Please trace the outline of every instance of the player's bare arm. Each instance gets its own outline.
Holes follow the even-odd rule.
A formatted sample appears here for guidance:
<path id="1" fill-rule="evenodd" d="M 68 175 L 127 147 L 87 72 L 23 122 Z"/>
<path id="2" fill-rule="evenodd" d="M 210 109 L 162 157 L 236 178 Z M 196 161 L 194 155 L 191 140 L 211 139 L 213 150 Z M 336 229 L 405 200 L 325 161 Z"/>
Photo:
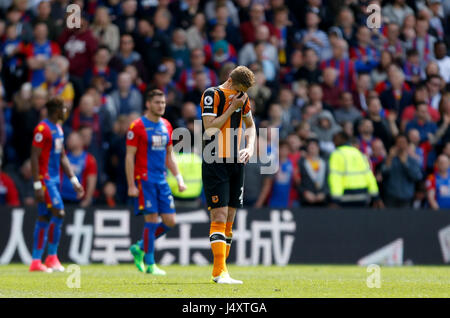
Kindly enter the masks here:
<path id="1" fill-rule="evenodd" d="M 71 182 L 74 189 L 77 193 L 77 197 L 80 199 L 84 196 L 85 192 L 77 177 L 75 175 L 73 171 L 71 166 L 64 149 L 61 152 L 61 165 L 65 174 L 68 176 Z"/>
<path id="2" fill-rule="evenodd" d="M 183 178 L 178 168 L 173 150 L 173 145 L 167 146 L 166 162 L 166 166 L 175 177 L 177 181 L 178 185 L 178 190 L 181 192 L 186 191 L 187 187 L 184 182 Z"/>
<path id="3" fill-rule="evenodd" d="M 216 129 L 221 129 L 230 116 L 238 109 L 243 107 L 245 101 L 248 97 L 245 92 L 240 98 L 236 94 L 232 99 L 231 104 L 222 115 L 216 117 L 212 115 L 208 117 L 208 114 L 204 114 L 202 118 L 206 133 L 211 136 L 218 130 Z"/>
<path id="4" fill-rule="evenodd" d="M 256 130 L 253 118 L 252 117 L 251 113 L 248 114 L 250 115 L 242 117 L 245 124 L 245 140 L 246 146 L 245 148 L 240 150 L 239 153 L 239 158 L 240 162 L 246 164 L 252 155 L 253 155 L 256 136 Z"/>
<path id="5" fill-rule="evenodd" d="M 135 183 L 134 178 L 135 156 L 136 156 L 137 148 L 133 146 L 127 146 L 126 149 L 125 165 L 125 169 L 128 187 L 128 196 L 133 197 L 138 197 L 139 193 L 139 191 Z"/>
<path id="6" fill-rule="evenodd" d="M 35 186 L 35 195 L 36 199 L 40 202 L 44 202 L 45 200 L 44 190 L 43 189 L 42 184 L 39 177 L 39 158 L 41 154 L 42 150 L 42 149 L 38 147 L 32 146 L 31 153 L 31 165 L 32 175 Z"/>

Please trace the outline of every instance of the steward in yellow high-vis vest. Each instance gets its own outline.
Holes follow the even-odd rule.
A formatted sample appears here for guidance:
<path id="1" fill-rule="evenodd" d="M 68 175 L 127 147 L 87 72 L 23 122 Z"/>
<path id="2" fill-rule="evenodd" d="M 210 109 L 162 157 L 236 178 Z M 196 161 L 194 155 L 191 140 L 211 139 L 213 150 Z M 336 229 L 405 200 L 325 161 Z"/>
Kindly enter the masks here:
<path id="1" fill-rule="evenodd" d="M 185 183 L 187 188 L 184 192 L 179 192 L 176 178 L 168 171 L 167 177 L 167 181 L 172 191 L 172 195 L 176 198 L 183 199 L 195 199 L 201 196 L 202 190 L 202 160 L 200 156 L 195 153 L 178 153 L 174 152 L 175 157 L 180 173 L 183 177 Z"/>
<path id="2" fill-rule="evenodd" d="M 348 206 L 363 207 L 368 205 L 372 199 L 378 200 L 379 191 L 375 177 L 370 167 L 367 157 L 356 148 L 349 145 L 349 137 L 343 132 L 339 132 L 332 138 L 336 148 L 329 157 L 329 173 L 328 180 L 331 198 L 334 203 L 343 206 Z"/>

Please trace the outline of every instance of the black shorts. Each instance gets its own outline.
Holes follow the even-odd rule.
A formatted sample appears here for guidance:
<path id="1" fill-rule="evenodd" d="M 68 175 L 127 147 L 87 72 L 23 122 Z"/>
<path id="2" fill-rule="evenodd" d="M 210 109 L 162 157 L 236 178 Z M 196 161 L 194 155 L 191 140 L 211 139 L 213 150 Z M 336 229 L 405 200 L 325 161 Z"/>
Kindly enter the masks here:
<path id="1" fill-rule="evenodd" d="M 244 169 L 244 165 L 241 163 L 208 163 L 202 162 L 202 178 L 204 190 L 208 207 L 209 210 L 216 208 L 229 206 L 235 208 L 241 208 L 243 204 Z"/>

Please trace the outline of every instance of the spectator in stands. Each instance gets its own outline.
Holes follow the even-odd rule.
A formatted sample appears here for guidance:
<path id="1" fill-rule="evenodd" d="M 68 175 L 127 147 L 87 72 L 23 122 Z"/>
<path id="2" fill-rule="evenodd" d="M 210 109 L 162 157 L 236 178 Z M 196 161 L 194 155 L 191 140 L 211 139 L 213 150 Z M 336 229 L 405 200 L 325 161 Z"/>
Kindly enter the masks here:
<path id="1" fill-rule="evenodd" d="M 75 174 L 85 190 L 85 194 L 83 198 L 78 198 L 68 177 L 62 172 L 61 191 L 61 195 L 65 203 L 75 203 L 80 204 L 81 207 L 87 207 L 92 204 L 97 182 L 97 163 L 95 158 L 91 154 L 84 150 L 83 140 L 78 132 L 74 131 L 67 138 L 67 157 Z"/>
<path id="2" fill-rule="evenodd" d="M 20 204 L 19 196 L 18 191 L 14 182 L 12 178 L 6 173 L 2 171 L 3 148 L 0 148 L 0 205 L 15 206 L 19 206 Z"/>
<path id="3" fill-rule="evenodd" d="M 130 65 L 134 65 L 138 71 L 139 77 L 146 83 L 149 79 L 147 70 L 140 54 L 134 50 L 134 41 L 133 37 L 129 34 L 123 34 L 120 38 L 119 50 L 112 58 L 110 62 L 110 66 L 117 72 L 122 72 L 126 66 Z"/>
<path id="4" fill-rule="evenodd" d="M 20 127 L 20 129 L 14 129 L 12 136 L 12 145 L 16 152 L 16 163 L 19 167 L 30 157 L 31 145 L 33 138 L 33 131 L 42 118 L 44 118 L 45 106 L 44 108 L 48 95 L 45 90 L 38 88 L 32 91 L 28 92 L 26 86 L 27 86 L 31 89 L 30 84 L 25 84 L 23 89 L 15 95 L 11 121 L 12 127 Z M 31 94 L 30 99 L 28 98 L 27 94 Z"/>
<path id="5" fill-rule="evenodd" d="M 309 103 L 311 105 L 316 109 L 316 113 L 320 113 L 323 110 L 327 110 L 332 111 L 332 108 L 327 103 L 323 102 L 323 90 L 321 85 L 317 83 L 313 83 L 309 85 L 308 93 Z"/>
<path id="6" fill-rule="evenodd" d="M 415 25 L 416 35 L 412 41 L 408 41 L 407 45 L 412 48 L 416 49 L 419 53 L 420 60 L 426 63 L 434 59 L 434 45 L 437 40 L 435 37 L 429 34 L 429 20 L 425 17 L 419 15 Z"/>
<path id="7" fill-rule="evenodd" d="M 392 143 L 393 139 L 399 132 L 396 122 L 397 117 L 395 112 L 391 111 L 386 117 L 382 117 L 382 110 L 381 103 L 378 97 L 373 97 L 369 99 L 368 106 L 367 114 L 366 118 L 371 121 L 374 129 L 373 133 L 375 137 L 380 139 L 385 147 L 389 148 Z"/>
<path id="8" fill-rule="evenodd" d="M 322 75 L 322 71 L 319 67 L 319 57 L 313 48 L 307 48 L 303 50 L 303 57 L 304 63 L 302 67 L 301 66 L 296 75 L 296 80 L 305 80 L 309 83 L 318 83 Z"/>
<path id="9" fill-rule="evenodd" d="M 61 31 L 61 26 L 56 23 L 56 20 L 53 14 L 50 1 L 40 1 L 37 7 L 36 11 L 36 15 L 33 20 L 32 24 L 35 26 L 38 22 L 43 22 L 47 25 L 48 31 L 48 36 L 51 41 L 56 41 Z"/>
<path id="10" fill-rule="evenodd" d="M 92 30 L 94 35 L 97 39 L 99 45 L 108 47 L 111 52 L 116 52 L 119 46 L 119 30 L 118 26 L 112 23 L 109 15 L 109 11 L 107 7 L 97 7 L 92 25 Z"/>
<path id="11" fill-rule="evenodd" d="M 430 120 L 430 116 L 428 112 L 428 105 L 424 102 L 419 102 L 416 106 L 416 113 L 415 118 L 406 125 L 406 134 L 411 129 L 418 129 L 420 136 L 420 141 L 423 142 L 427 141 L 429 138 L 429 134 L 434 135 L 437 129 L 436 124 Z"/>
<path id="12" fill-rule="evenodd" d="M 385 160 L 386 156 L 386 149 L 383 144 L 381 140 L 377 138 L 372 143 L 372 153 L 369 159 L 371 167 L 377 181 L 378 186 L 381 193 L 382 185 L 382 177 L 381 168 Z"/>
<path id="13" fill-rule="evenodd" d="M 356 86 L 356 89 L 352 92 L 354 104 L 357 109 L 364 113 L 366 113 L 368 108 L 367 103 L 368 103 L 369 95 L 371 87 L 371 82 L 370 75 L 367 73 L 362 72 L 358 74 L 358 78 Z"/>
<path id="14" fill-rule="evenodd" d="M 270 59 L 266 58 L 264 54 L 265 46 L 264 42 L 257 42 L 255 45 L 256 60 L 254 61 L 253 65 L 257 65 L 261 67 L 262 70 L 267 81 L 268 82 L 273 84 L 274 83 L 276 78 L 277 78 L 277 66 Z"/>
<path id="15" fill-rule="evenodd" d="M 19 169 L 14 165 L 9 169 L 8 174 L 12 179 L 17 189 L 20 201 L 23 205 L 28 206 L 34 206 L 36 203 L 35 199 L 35 195 L 33 187 L 33 183 L 31 167 L 31 162 L 29 158 L 23 162 Z"/>
<path id="16" fill-rule="evenodd" d="M 333 55 L 331 59 L 325 60 L 321 62 L 321 69 L 323 70 L 328 67 L 335 68 L 338 72 L 337 79 L 335 85 L 339 87 L 343 91 L 350 91 L 356 88 L 356 71 L 355 67 L 354 62 L 347 57 L 348 49 L 348 45 L 346 41 L 342 39 L 338 39 L 335 43 L 332 44 L 332 49 Z"/>
<path id="17" fill-rule="evenodd" d="M 430 207 L 435 210 L 444 209 L 450 209 L 450 181 L 449 168 L 450 166 L 449 159 L 446 154 L 442 154 L 437 158 L 436 165 L 437 169 L 433 173 L 429 175 L 426 182 L 427 192 L 427 196 L 428 202 Z"/>
<path id="18" fill-rule="evenodd" d="M 402 25 L 406 16 L 415 14 L 414 13 L 414 11 L 407 5 L 405 0 L 394 0 L 393 2 L 385 5 L 382 9 L 382 15 L 385 19 L 391 23 L 394 23 L 398 25 Z"/>
<path id="19" fill-rule="evenodd" d="M 154 73 L 161 62 L 163 57 L 170 57 L 170 49 L 169 40 L 162 34 L 156 32 L 154 27 L 148 20 L 144 19 L 140 19 L 138 23 L 138 31 L 136 43 L 136 51 L 140 53 L 141 56 L 147 70 L 148 74 L 154 74 Z"/>
<path id="20" fill-rule="evenodd" d="M 250 42 L 244 45 L 239 52 L 239 65 L 249 65 L 253 63 L 257 60 L 256 50 L 256 46 L 258 43 L 262 43 L 264 47 L 263 52 L 263 56 L 270 61 L 278 68 L 279 63 L 278 60 L 278 52 L 276 47 L 269 42 L 270 36 L 269 29 L 266 25 L 261 25 L 256 31 L 255 37 L 255 41 Z"/>
<path id="21" fill-rule="evenodd" d="M 240 21 L 239 18 L 237 9 L 233 1 L 227 0 L 224 1 L 222 0 L 218 1 L 209 1 L 209 2 L 205 4 L 204 11 L 206 16 L 208 20 L 212 20 L 217 14 L 217 10 L 220 6 L 224 6 L 226 7 L 229 14 L 230 20 L 233 25 L 238 26 Z"/>
<path id="22" fill-rule="evenodd" d="M 69 72 L 71 76 L 71 81 L 81 81 L 87 70 L 92 68 L 93 58 L 98 46 L 98 42 L 89 27 L 89 23 L 84 15 L 81 18 L 81 28 L 70 28 L 66 27 L 59 38 L 59 43 L 65 56 L 69 59 L 70 65 Z"/>
<path id="23" fill-rule="evenodd" d="M 361 119 L 358 124 L 358 134 L 357 138 L 359 143 L 358 147 L 361 152 L 369 157 L 372 155 L 372 145 L 374 141 L 376 139 L 373 134 L 374 130 L 374 128 L 372 123 L 373 122 L 368 119 Z"/>
<path id="24" fill-rule="evenodd" d="M 349 46 L 356 46 L 356 34 L 355 19 L 353 11 L 348 7 L 342 7 L 338 13 L 337 18 L 337 26 L 340 31 L 340 38 L 344 39 Z"/>
<path id="25" fill-rule="evenodd" d="M 158 7 L 155 12 L 153 16 L 153 21 L 155 28 L 155 33 L 163 35 L 166 39 L 170 39 L 173 28 L 173 25 L 172 16 L 170 12 L 167 8 L 159 7 Z"/>
<path id="26" fill-rule="evenodd" d="M 290 150 L 289 145 L 286 140 L 281 140 L 278 148 L 279 158 L 279 168 L 276 174 L 270 178 L 266 178 L 261 191 L 261 195 L 255 205 L 258 208 L 262 207 L 267 200 L 268 206 L 274 208 L 287 208 L 291 206 L 292 202 L 290 202 L 290 192 L 293 182 L 294 169 L 292 163 L 288 158 Z"/>
<path id="27" fill-rule="evenodd" d="M 133 112 L 140 114 L 142 113 L 143 105 L 143 101 L 141 93 L 137 89 L 132 87 L 132 80 L 130 74 L 123 72 L 119 74 L 117 81 L 117 89 L 110 94 L 110 98 L 107 106 L 113 122 L 120 115 L 125 114 L 129 114 Z"/>
<path id="28" fill-rule="evenodd" d="M 93 78 L 98 76 L 104 78 L 106 86 L 104 91 L 108 93 L 116 89 L 117 76 L 117 72 L 108 65 L 111 59 L 110 51 L 107 46 L 100 46 L 94 56 L 94 60 L 93 67 L 86 72 L 84 79 L 85 87 L 89 87 Z"/>
<path id="29" fill-rule="evenodd" d="M 251 112 L 255 117 L 260 118 L 265 117 L 267 112 L 268 104 L 272 97 L 272 91 L 266 84 L 266 79 L 264 74 L 262 70 L 257 70 L 259 71 L 254 72 L 255 76 L 255 83 L 247 92 L 248 96 L 255 101 L 255 110 Z"/>
<path id="30" fill-rule="evenodd" d="M 326 206 L 329 193 L 327 178 L 328 174 L 328 165 L 319 155 L 320 150 L 318 139 L 308 139 L 306 146 L 306 151 L 305 156 L 301 158 L 298 164 L 300 172 L 301 180 L 297 189 L 301 199 L 301 206 Z"/>
<path id="31" fill-rule="evenodd" d="M 394 22 L 389 22 L 386 26 L 387 30 L 385 39 L 383 45 L 383 50 L 388 53 L 393 57 L 402 59 L 404 56 L 404 45 L 400 39 L 400 25 Z"/>
<path id="32" fill-rule="evenodd" d="M 290 63 L 288 62 L 289 56 L 291 56 L 294 45 L 293 33 L 295 32 L 294 24 L 289 16 L 289 11 L 288 7 L 283 4 L 277 7 L 272 6 L 273 10 L 273 20 L 272 20 L 276 33 L 277 44 L 279 59 L 279 63 L 284 66 L 286 66 Z"/>
<path id="33" fill-rule="evenodd" d="M 358 30 L 356 36 L 358 44 L 350 49 L 350 57 L 355 63 L 355 68 L 357 72 L 370 72 L 377 67 L 380 59 L 380 51 L 373 46 L 372 47 L 371 33 L 370 29 L 363 25 L 358 27 Z"/>
<path id="34" fill-rule="evenodd" d="M 442 78 L 438 75 L 432 75 L 427 78 L 426 85 L 428 90 L 429 98 L 429 103 L 434 110 L 438 110 L 440 101 L 442 96 L 440 91 L 442 83 L 441 84 Z"/>
<path id="35" fill-rule="evenodd" d="M 438 63 L 440 74 L 444 81 L 448 84 L 450 83 L 450 58 L 447 53 L 447 46 L 445 42 L 443 41 L 436 41 L 434 48 L 436 61 L 437 65 Z"/>
<path id="36" fill-rule="evenodd" d="M 205 42 L 207 38 L 206 31 L 206 22 L 204 14 L 201 12 L 197 12 L 194 17 L 192 25 L 187 29 L 186 33 L 187 43 L 189 50 L 193 50 L 199 48 L 199 49 L 203 48 Z"/>
<path id="37" fill-rule="evenodd" d="M 226 39 L 226 35 L 225 26 L 220 24 L 216 24 L 212 29 L 210 34 L 211 36 L 211 41 L 204 46 L 204 50 L 206 55 L 206 64 L 211 65 L 216 72 L 220 70 L 220 69 L 225 63 L 230 62 L 237 63 L 237 53 L 233 45 L 229 43 Z"/>
<path id="38" fill-rule="evenodd" d="M 392 110 L 398 114 L 402 113 L 404 109 L 412 103 L 412 95 L 410 91 L 404 86 L 405 82 L 405 77 L 402 71 L 396 65 L 391 65 L 388 72 L 388 78 L 390 86 L 380 93 L 380 100 L 382 104 L 384 109 L 391 111 Z"/>
<path id="39" fill-rule="evenodd" d="M 375 86 L 379 85 L 387 80 L 387 72 L 389 68 L 389 67 L 393 62 L 393 55 L 388 51 L 382 51 L 381 53 L 380 62 L 376 68 L 372 70 L 370 74 L 372 82 Z"/>
<path id="40" fill-rule="evenodd" d="M 389 154 L 382 168 L 384 182 L 384 202 L 387 207 L 394 208 L 403 208 L 410 207 L 414 195 L 415 183 L 419 181 L 422 177 L 421 169 L 419 164 L 414 158 L 409 155 L 409 143 L 407 138 L 405 135 L 399 134 L 396 138 L 394 144 L 389 151 Z"/>
<path id="41" fill-rule="evenodd" d="M 324 98 L 323 96 L 323 101 L 328 104 L 334 109 L 337 109 L 339 106 L 339 101 L 341 94 L 342 90 L 335 84 L 337 80 L 338 76 L 338 71 L 334 68 L 330 67 L 326 67 L 323 71 L 323 83 L 321 84 L 323 92 Z"/>
<path id="42" fill-rule="evenodd" d="M 186 94 L 185 95 L 184 99 L 185 101 L 189 101 L 191 102 L 199 105 L 199 102 L 204 91 L 208 88 L 207 83 L 207 76 L 205 72 L 203 71 L 196 71 L 194 75 L 194 82 L 195 82 L 193 90 L 192 90 Z"/>
<path id="43" fill-rule="evenodd" d="M 62 99 L 70 111 L 74 100 L 75 94 L 74 88 L 71 82 L 67 81 L 67 79 L 64 75 L 63 71 L 60 66 L 55 59 L 54 59 L 47 62 L 45 67 L 44 74 L 45 80 L 39 87 L 47 92 L 48 98 L 58 97 Z"/>
<path id="44" fill-rule="evenodd" d="M 224 26 L 226 35 L 226 40 L 235 48 L 241 47 L 242 41 L 240 31 L 237 25 L 232 20 L 229 13 L 229 10 L 226 4 L 218 3 L 215 8 L 215 18 L 209 20 L 209 24 L 212 26 L 219 24 Z"/>
<path id="45" fill-rule="evenodd" d="M 431 121 L 436 122 L 440 121 L 440 115 L 439 111 L 430 106 L 429 101 L 429 95 L 427 87 L 425 84 L 420 84 L 416 86 L 413 94 L 413 104 L 406 107 L 403 111 L 401 117 L 401 128 L 404 132 L 407 124 L 415 118 L 416 110 L 416 104 L 423 102 L 428 104 L 428 112 L 430 116 Z"/>
<path id="46" fill-rule="evenodd" d="M 16 29 L 17 35 L 21 41 L 28 43 L 32 41 L 33 37 L 33 30 L 30 21 L 26 21 L 25 19 L 22 19 L 22 13 L 16 4 L 9 7 L 6 13 L 6 21 L 8 25 L 12 25 Z"/>
<path id="47" fill-rule="evenodd" d="M 445 145 L 450 139 L 450 131 L 449 127 L 450 123 L 450 92 L 446 92 L 442 97 L 439 107 L 440 116 L 441 118 L 437 125 L 439 127 L 436 132 L 436 133 L 431 140 L 431 143 L 434 145 L 438 143 Z"/>
<path id="48" fill-rule="evenodd" d="M 138 28 L 138 21 L 136 13 L 137 13 L 137 0 L 126 0 L 121 3 L 121 15 L 117 18 L 115 22 L 119 28 L 121 34 L 126 33 L 135 33 Z"/>
<path id="49" fill-rule="evenodd" d="M 314 11 L 310 11 L 306 13 L 306 29 L 301 30 L 295 34 L 296 41 L 305 47 L 314 49 L 317 55 L 323 58 L 322 52 L 326 52 L 329 48 L 330 45 L 327 34 L 318 28 L 321 21 L 319 15 Z"/>
<path id="50" fill-rule="evenodd" d="M 326 155 L 328 155 L 334 150 L 333 137 L 336 133 L 342 130 L 342 129 L 336 122 L 330 111 L 324 110 L 319 114 L 315 117 L 310 120 L 311 124 L 311 130 L 315 135 L 319 141 L 320 150 Z"/>
<path id="51" fill-rule="evenodd" d="M 59 55 L 61 52 L 59 46 L 54 42 L 48 40 L 48 30 L 47 25 L 43 22 L 38 22 L 34 27 L 34 41 L 30 43 L 24 48 L 27 59 L 27 64 L 30 70 L 30 80 L 33 88 L 35 88 L 42 84 L 45 80 L 44 73 L 44 69 L 46 64 L 52 56 Z"/>
<path id="52" fill-rule="evenodd" d="M 194 73 L 197 71 L 204 71 L 207 75 L 207 86 L 209 87 L 218 85 L 216 73 L 212 70 L 205 66 L 205 54 L 203 49 L 192 49 L 190 56 L 190 62 L 191 66 L 182 71 L 180 78 L 178 82 L 178 86 L 183 93 L 187 93 L 193 89 L 195 84 L 194 77 Z"/>
<path id="53" fill-rule="evenodd" d="M 409 154 L 415 159 L 416 159 L 420 166 L 423 172 L 424 170 L 425 172 L 426 167 L 428 151 L 425 150 L 428 150 L 424 147 L 425 143 L 421 143 L 420 134 L 418 130 L 414 128 L 408 131 L 407 135 L 409 142 L 410 149 L 409 150 Z"/>
<path id="54" fill-rule="evenodd" d="M 352 93 L 347 91 L 343 91 L 340 96 L 340 106 L 334 113 L 336 121 L 340 124 L 347 121 L 354 123 L 354 122 L 362 117 L 361 112 L 354 106 Z"/>
<path id="55" fill-rule="evenodd" d="M 177 80 L 179 76 L 183 69 L 187 68 L 189 64 L 190 51 L 189 51 L 186 34 L 186 31 L 180 28 L 175 29 L 172 35 L 171 52 L 171 56 L 176 62 L 176 72 L 175 77 Z"/>
<path id="56" fill-rule="evenodd" d="M 422 63 L 420 59 L 419 52 L 415 49 L 409 49 L 406 54 L 406 61 L 404 64 L 403 71 L 405 75 L 405 81 L 411 86 L 416 86 L 420 81 L 422 77 L 423 70 L 421 65 Z"/>
<path id="57" fill-rule="evenodd" d="M 270 36 L 276 36 L 276 31 L 272 24 L 266 21 L 265 20 L 264 8 L 262 4 L 256 2 L 251 5 L 250 14 L 250 20 L 242 23 L 241 22 L 240 29 L 242 37 L 244 43 L 254 42 L 256 39 L 256 34 L 260 28 L 264 25 L 267 27 L 270 34 Z"/>
<path id="58" fill-rule="evenodd" d="M 112 181 L 115 185 L 116 194 L 115 195 L 117 203 L 126 203 L 128 198 L 127 195 L 127 186 L 125 172 L 126 135 L 127 131 L 131 122 L 137 117 L 136 113 L 130 116 L 120 115 L 114 125 L 113 133 L 111 139 L 111 146 L 108 150 L 106 164 L 106 170 L 108 178 L 108 181 Z M 108 200 L 112 200 L 111 195 L 107 196 Z M 111 192 L 113 192 L 111 188 Z"/>
<path id="59" fill-rule="evenodd" d="M 3 65 L 2 70 L 4 82 L 3 83 L 5 91 L 5 99 L 9 101 L 12 97 L 14 92 L 18 91 L 24 82 L 28 81 L 28 75 L 26 67 L 25 58 L 23 51 L 23 47 L 24 45 L 18 34 L 17 27 L 14 23 L 6 26 L 5 35 L 5 39 L 2 44 L 0 52 L 3 59 Z"/>

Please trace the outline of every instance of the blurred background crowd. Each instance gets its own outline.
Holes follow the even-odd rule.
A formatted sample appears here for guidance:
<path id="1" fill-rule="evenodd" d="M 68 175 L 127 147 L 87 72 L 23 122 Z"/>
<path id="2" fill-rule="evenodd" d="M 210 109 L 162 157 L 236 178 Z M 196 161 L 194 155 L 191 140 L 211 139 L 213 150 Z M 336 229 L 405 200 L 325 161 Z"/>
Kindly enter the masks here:
<path id="1" fill-rule="evenodd" d="M 450 150 L 450 1 L 430 0 L 392 0 L 388 1 L 340 0 L 122 0 L 1 0 L 0 5 L 0 141 L 1 148 L 0 205 L 35 205 L 29 160 L 33 129 L 45 115 L 44 104 L 49 97 L 58 96 L 66 102 L 70 115 L 63 125 L 68 157 L 87 190 L 86 197 L 78 202 L 66 179 L 61 182 L 65 201 L 88 206 L 92 204 L 121 205 L 128 201 L 124 167 L 125 141 L 128 126 L 144 109 L 145 91 L 158 87 L 167 94 L 166 117 L 174 127 L 185 127 L 192 131 L 194 120 L 201 119 L 200 96 L 206 88 L 221 84 L 236 65 L 246 65 L 254 71 L 257 84 L 248 91 L 257 128 L 279 128 L 280 144 L 276 152 L 280 168 L 274 175 L 260 175 L 260 163 L 246 165 L 245 206 L 263 207 L 329 206 L 330 192 L 328 158 L 335 149 L 333 135 L 345 131 L 350 144 L 366 155 L 378 184 L 380 198 L 387 207 L 450 208 L 450 177 L 448 173 Z M 201 181 L 198 158 L 190 157 L 189 182 L 194 186 L 186 199 L 201 198 Z M 66 23 L 68 4 L 77 4 L 82 10 L 80 28 L 68 28 Z M 368 21 L 375 21 L 366 8 L 371 4 L 379 5 L 381 17 L 379 28 L 368 28 Z M 268 147 L 266 135 L 258 139 L 257 148 Z"/>

